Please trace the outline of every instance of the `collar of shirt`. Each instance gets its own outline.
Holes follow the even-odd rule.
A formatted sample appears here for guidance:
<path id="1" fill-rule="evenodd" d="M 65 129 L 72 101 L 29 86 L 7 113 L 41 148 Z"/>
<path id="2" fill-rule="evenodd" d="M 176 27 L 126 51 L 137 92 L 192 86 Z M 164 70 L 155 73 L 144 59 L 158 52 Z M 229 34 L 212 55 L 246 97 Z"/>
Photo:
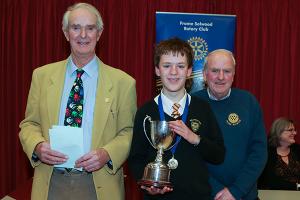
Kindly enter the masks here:
<path id="1" fill-rule="evenodd" d="M 229 91 L 227 95 L 220 99 L 218 99 L 210 93 L 209 88 L 207 88 L 208 97 L 212 100 L 219 101 L 226 99 L 230 96 L 231 92 L 231 88 L 230 87 Z"/>
<path id="2" fill-rule="evenodd" d="M 94 58 L 82 68 L 84 70 L 84 74 L 82 75 L 82 79 L 85 79 L 87 77 L 93 77 L 98 74 L 98 65 L 97 58 L 95 55 Z M 78 68 L 74 63 L 70 55 L 69 60 L 69 67 L 67 69 L 67 73 L 70 77 L 74 75 L 76 78 L 76 72 L 75 72 Z"/>
<path id="3" fill-rule="evenodd" d="M 191 100 L 191 97 L 186 91 L 185 94 L 179 102 L 174 102 L 167 97 L 161 92 L 160 94 L 161 96 L 164 112 L 170 116 L 171 116 L 172 112 L 173 112 L 173 108 L 172 107 L 174 103 L 176 103 L 180 104 L 179 112 L 181 116 L 183 114 L 185 106 L 187 95 L 189 98 L 189 104 Z M 159 95 L 155 97 L 154 100 L 156 103 L 157 105 L 158 103 L 158 99 Z"/>

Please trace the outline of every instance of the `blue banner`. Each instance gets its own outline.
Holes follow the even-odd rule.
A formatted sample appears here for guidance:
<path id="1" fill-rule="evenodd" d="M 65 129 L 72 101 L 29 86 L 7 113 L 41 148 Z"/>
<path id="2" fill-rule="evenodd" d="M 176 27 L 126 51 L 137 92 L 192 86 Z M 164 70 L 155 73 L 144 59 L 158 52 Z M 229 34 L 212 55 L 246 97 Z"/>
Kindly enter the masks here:
<path id="1" fill-rule="evenodd" d="M 190 92 L 194 92 L 203 88 L 203 76 L 202 71 L 204 60 L 208 53 L 216 49 L 220 49 L 220 48 L 229 50 L 233 52 L 234 44 L 234 39 L 236 20 L 236 16 L 234 15 L 199 14 L 191 13 L 158 12 L 156 12 L 156 43 L 169 38 L 177 37 L 189 42 L 194 51 L 194 62 L 192 78 L 193 78 L 193 84 Z M 157 79 L 157 87 L 161 88 L 161 81 Z"/>

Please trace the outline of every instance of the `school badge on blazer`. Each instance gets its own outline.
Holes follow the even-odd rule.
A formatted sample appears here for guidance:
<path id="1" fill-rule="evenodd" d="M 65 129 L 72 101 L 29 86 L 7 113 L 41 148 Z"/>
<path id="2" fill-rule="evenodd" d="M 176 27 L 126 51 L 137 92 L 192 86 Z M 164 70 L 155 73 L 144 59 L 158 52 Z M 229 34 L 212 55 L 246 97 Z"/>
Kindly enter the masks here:
<path id="1" fill-rule="evenodd" d="M 238 125 L 241 121 L 238 115 L 239 114 L 234 113 L 230 113 L 228 116 L 227 121 L 226 119 L 227 124 L 234 126 Z"/>
<path id="2" fill-rule="evenodd" d="M 201 122 L 199 120 L 195 119 L 191 119 L 190 122 L 192 131 L 195 132 L 197 132 L 199 129 L 201 125 Z"/>

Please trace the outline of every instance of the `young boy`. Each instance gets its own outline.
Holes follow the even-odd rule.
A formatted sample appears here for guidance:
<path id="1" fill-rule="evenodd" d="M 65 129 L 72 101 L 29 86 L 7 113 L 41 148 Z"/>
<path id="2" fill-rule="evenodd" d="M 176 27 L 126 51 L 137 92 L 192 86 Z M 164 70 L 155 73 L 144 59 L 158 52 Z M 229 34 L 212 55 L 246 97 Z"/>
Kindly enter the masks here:
<path id="1" fill-rule="evenodd" d="M 133 134 L 133 139 L 130 154 L 128 160 L 130 169 L 136 180 L 142 179 L 145 166 L 154 160 L 158 151 L 151 146 L 144 133 L 143 122 L 146 117 L 150 116 L 152 120 L 168 121 L 170 129 L 177 134 L 175 140 L 179 140 L 178 144 L 171 149 L 164 152 L 163 159 L 166 162 L 172 158 L 176 160 L 178 164 L 175 169 L 171 170 L 170 181 L 173 187 L 166 187 L 161 188 L 142 185 L 141 187 L 145 192 L 144 199 L 156 199 L 177 200 L 187 199 L 191 200 L 196 199 L 206 200 L 211 199 L 211 190 L 208 181 L 208 174 L 205 161 L 216 164 L 223 162 L 225 151 L 222 138 L 219 127 L 208 103 L 199 99 L 192 97 L 187 93 L 185 88 L 186 80 L 192 74 L 193 54 L 193 50 L 187 42 L 177 38 L 161 41 L 156 47 L 154 57 L 155 71 L 156 75 L 160 77 L 163 86 L 160 94 L 142 106 L 136 113 Z M 174 109 L 174 103 L 176 108 Z"/>

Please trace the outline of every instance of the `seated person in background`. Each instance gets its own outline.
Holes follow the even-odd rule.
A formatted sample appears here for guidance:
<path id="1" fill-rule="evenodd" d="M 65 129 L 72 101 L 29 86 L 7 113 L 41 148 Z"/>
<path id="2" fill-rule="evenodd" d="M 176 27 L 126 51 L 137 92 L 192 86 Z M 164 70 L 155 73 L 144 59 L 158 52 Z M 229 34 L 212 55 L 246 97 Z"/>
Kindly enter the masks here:
<path id="1" fill-rule="evenodd" d="M 178 166 L 171 170 L 170 181 L 173 185 L 173 189 L 165 186 L 164 188 L 140 186 L 145 192 L 144 199 L 177 200 L 181 200 L 185 199 L 192 200 L 211 200 L 211 188 L 208 180 L 209 176 L 206 164 L 206 161 L 211 163 L 218 164 L 223 162 L 225 152 L 222 135 L 215 117 L 209 105 L 206 101 L 191 96 L 186 92 L 185 85 L 187 78 L 192 74 L 193 55 L 193 51 L 188 42 L 175 38 L 160 42 L 156 47 L 154 59 L 155 69 L 156 75 L 160 77 L 162 82 L 163 87 L 160 94 L 142 106 L 137 112 L 135 118 L 132 144 L 130 154 L 128 160 L 129 167 L 136 180 L 142 179 L 144 169 L 147 164 L 155 159 L 157 150 L 151 146 L 144 133 L 143 122 L 147 115 L 153 120 L 169 121 L 170 128 L 177 134 L 177 138 L 181 138 L 180 142 L 171 149 L 166 151 L 163 155 L 163 160 L 167 162 L 173 157 L 178 161 Z M 174 107 L 175 103 L 180 104 Z"/>
<path id="2" fill-rule="evenodd" d="M 268 158 L 267 164 L 259 180 L 259 189 L 284 190 L 300 190 L 300 145 L 295 143 L 295 136 L 297 133 L 292 120 L 285 118 L 278 118 L 273 122 L 270 133 L 269 137 L 269 141 Z"/>

